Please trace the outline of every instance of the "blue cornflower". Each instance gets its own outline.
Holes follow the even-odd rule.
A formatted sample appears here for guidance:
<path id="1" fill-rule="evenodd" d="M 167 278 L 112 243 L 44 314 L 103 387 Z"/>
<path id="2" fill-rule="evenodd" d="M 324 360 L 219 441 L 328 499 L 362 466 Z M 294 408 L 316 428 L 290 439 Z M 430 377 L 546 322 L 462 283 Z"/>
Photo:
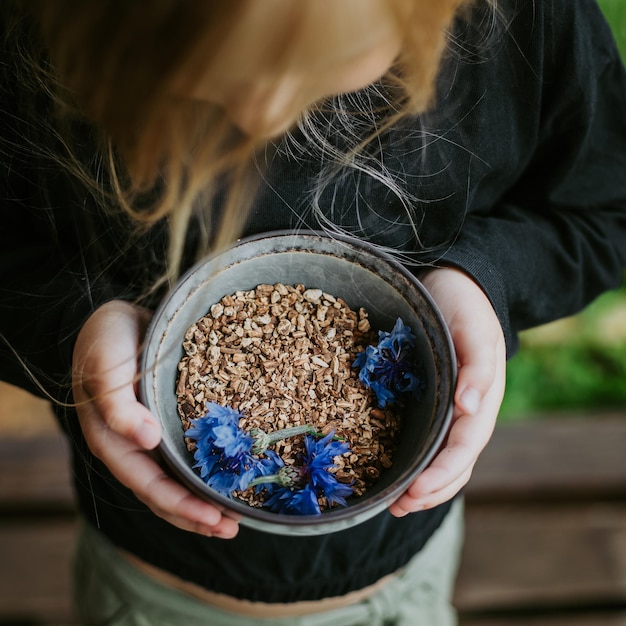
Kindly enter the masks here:
<path id="1" fill-rule="evenodd" d="M 313 515 L 317 515 L 321 514 L 317 493 L 310 483 L 299 489 L 287 487 L 275 487 L 270 497 L 265 501 L 264 506 L 273 512 L 284 514 Z"/>
<path id="2" fill-rule="evenodd" d="M 194 467 L 200 470 L 200 475 L 210 487 L 223 494 L 230 497 L 233 491 L 246 489 L 250 481 L 262 473 L 264 469 L 258 458 L 251 453 L 256 439 L 238 428 L 238 423 L 242 415 L 233 409 L 212 402 L 207 404 L 207 416 L 192 421 L 192 427 L 185 432 L 186 436 L 197 441 L 194 456 L 196 463 Z"/>
<path id="3" fill-rule="evenodd" d="M 200 474 L 208 486 L 231 498 L 233 491 L 244 491 L 255 478 L 274 473 L 278 467 L 275 460 L 276 454 L 266 449 L 278 440 L 312 431 L 311 427 L 305 425 L 287 428 L 269 434 L 257 429 L 247 433 L 239 429 L 239 420 L 244 416 L 230 407 L 211 402 L 207 406 L 207 415 L 191 421 L 192 425 L 186 432 L 186 436 L 197 441 L 194 456 L 196 463 L 193 467 L 200 470 Z M 259 458 L 264 452 L 266 457 Z"/>
<path id="4" fill-rule="evenodd" d="M 334 458 L 349 451 L 348 443 L 333 440 L 334 433 L 331 433 L 319 440 L 309 435 L 305 437 L 305 453 L 298 466 L 285 466 L 279 456 L 275 460 L 277 470 L 273 475 L 255 479 L 255 484 L 268 483 L 269 498 L 265 501 L 264 506 L 274 512 L 286 514 L 315 515 L 321 513 L 318 498 L 324 496 L 330 505 L 347 506 L 345 498 L 352 494 L 352 487 L 338 481 L 335 475 L 328 470 L 335 468 Z"/>
<path id="5" fill-rule="evenodd" d="M 359 377 L 361 382 L 375 393 L 378 404 L 381 408 L 396 401 L 399 396 L 410 395 L 417 398 L 423 386 L 423 380 L 418 371 L 418 367 L 415 358 L 415 337 L 410 327 L 406 325 L 398 318 L 391 332 L 379 331 L 379 341 L 377 345 L 369 345 L 364 352 L 359 353 L 352 366 L 360 368 Z"/>

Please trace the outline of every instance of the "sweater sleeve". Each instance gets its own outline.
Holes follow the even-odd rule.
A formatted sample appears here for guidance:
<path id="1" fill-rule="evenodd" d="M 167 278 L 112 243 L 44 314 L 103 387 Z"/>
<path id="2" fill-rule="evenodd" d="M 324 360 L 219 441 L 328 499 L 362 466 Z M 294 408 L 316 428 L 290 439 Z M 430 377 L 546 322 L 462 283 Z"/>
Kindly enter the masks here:
<path id="1" fill-rule="evenodd" d="M 59 228 L 59 212 L 40 203 L 41 197 L 29 175 L 12 168 L 5 171 L 0 210 L 0 378 L 38 395 L 57 399 L 66 398 L 70 388 L 70 375 L 72 351 L 76 337 L 85 320 L 101 304 L 125 293 L 124 289 L 93 274 L 87 270 L 80 244 L 74 237 L 73 228 L 68 233 Z M 54 175 L 52 171 L 44 179 L 53 184 Z"/>
<path id="2" fill-rule="evenodd" d="M 10 63 L 2 64 L 0 87 L 0 379 L 47 398 L 66 400 L 70 391 L 72 354 L 75 340 L 83 324 L 96 308 L 112 299 L 134 299 L 139 291 L 133 288 L 132 276 L 140 273 L 121 257 L 124 230 L 116 227 L 112 218 L 98 212 L 87 190 L 76 184 L 57 159 L 62 152 L 52 149 L 47 115 L 27 115 L 20 109 L 20 89 L 15 82 Z"/>
<path id="3" fill-rule="evenodd" d="M 5 9 L 11 14 L 11 2 L 0 11 L 0 378 L 38 395 L 67 401 L 71 388 L 71 364 L 75 340 L 85 321 L 99 306 L 113 299 L 138 301 L 165 269 L 166 232 L 153 229 L 140 235 L 133 230 L 130 218 L 121 212 L 104 208 L 108 185 L 93 129 L 79 120 L 58 120 L 49 91 L 42 88 L 28 58 L 22 52 L 31 45 L 31 26 L 25 17 L 9 28 L 5 24 Z M 86 186 L 71 164 L 80 161 L 85 171 L 102 184 L 99 190 Z M 140 300 L 153 307 L 160 294 L 153 289 L 154 301 Z"/>
<path id="4" fill-rule="evenodd" d="M 528 4 L 512 22 L 507 38 L 526 69 L 511 77 L 516 104 L 503 99 L 498 105 L 517 109 L 507 116 L 509 123 L 492 129 L 523 163 L 516 180 L 485 209 L 480 188 L 474 192 L 464 223 L 453 244 L 441 256 L 441 262 L 459 267 L 471 275 L 488 294 L 504 328 L 509 355 L 516 351 L 518 331 L 577 312 L 601 292 L 620 286 L 626 260 L 626 75 L 608 27 L 593 0 L 557 0 Z M 506 72 L 510 56 L 501 53 L 499 63 L 493 63 L 494 71 Z M 474 153 L 481 154 L 483 139 L 475 134 Z M 492 75 L 493 85 L 498 85 L 498 75 Z M 483 152 L 486 164 L 490 156 Z"/>

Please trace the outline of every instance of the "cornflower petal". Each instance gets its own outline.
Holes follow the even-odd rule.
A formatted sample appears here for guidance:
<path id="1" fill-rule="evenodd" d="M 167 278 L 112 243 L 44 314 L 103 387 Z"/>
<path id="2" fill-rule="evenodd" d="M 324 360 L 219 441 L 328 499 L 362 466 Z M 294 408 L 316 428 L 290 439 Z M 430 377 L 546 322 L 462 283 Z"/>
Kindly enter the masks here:
<path id="1" fill-rule="evenodd" d="M 276 474 L 284 463 L 273 451 L 267 449 L 267 445 L 284 438 L 313 431 L 309 426 L 292 427 L 271 433 L 255 432 L 246 433 L 239 428 L 239 421 L 243 416 L 233 408 L 212 403 L 207 403 L 207 413 L 204 417 L 192 420 L 192 425 L 186 432 L 186 436 L 196 440 L 195 461 L 194 468 L 199 469 L 201 476 L 210 487 L 229 497 L 233 497 L 233 492 L 245 490 L 258 477 Z M 257 490 L 262 489 L 255 483 Z M 260 440 L 263 445 L 259 446 Z"/>
<path id="2" fill-rule="evenodd" d="M 359 353 L 352 365 L 359 369 L 359 378 L 362 383 L 373 391 L 381 408 L 393 403 L 402 395 L 410 395 L 417 398 L 423 387 L 423 378 L 419 375 L 414 353 L 416 339 L 410 327 L 406 325 L 398 318 L 391 332 L 379 331 L 379 343 L 375 346 L 369 345 L 364 352 Z"/>
<path id="3" fill-rule="evenodd" d="M 259 479 L 263 477 L 273 476 L 277 474 L 281 467 L 284 467 L 284 463 L 282 459 L 278 454 L 271 450 L 268 450 L 264 453 L 265 457 L 260 459 L 256 467 L 257 473 L 254 479 Z M 272 483 L 263 483 L 256 486 L 256 493 L 260 493 L 265 488 L 270 494 L 276 486 L 276 485 Z"/>
<path id="4" fill-rule="evenodd" d="M 251 448 L 256 440 L 239 429 L 238 424 L 241 414 L 229 407 L 223 407 L 215 403 L 207 403 L 207 413 L 204 417 L 192 420 L 192 427 L 185 432 L 186 436 L 197 441 L 194 456 L 196 463 L 194 467 L 200 469 L 200 475 L 208 485 L 224 495 L 231 497 L 233 491 L 245 489 L 250 481 L 257 476 L 259 459 L 251 454 Z"/>
<path id="5" fill-rule="evenodd" d="M 229 406 L 223 406 L 214 402 L 206 403 L 208 417 L 215 421 L 215 426 L 218 423 L 223 425 L 232 424 L 237 426 L 240 419 L 243 417 L 242 414 Z"/>
<path id="6" fill-rule="evenodd" d="M 214 446 L 222 448 L 226 457 L 236 457 L 240 455 L 249 454 L 255 442 L 254 438 L 248 435 L 236 427 L 228 425 L 217 426 L 213 429 L 214 441 Z"/>
<path id="7" fill-rule="evenodd" d="M 194 439 L 198 442 L 205 442 L 212 439 L 212 426 L 209 420 L 206 417 L 193 420 L 191 420 L 192 426 L 184 434 L 189 438 Z"/>
<path id="8" fill-rule="evenodd" d="M 324 496 L 331 505 L 347 506 L 345 498 L 352 494 L 352 486 L 339 482 L 334 474 L 329 471 L 335 467 L 334 458 L 349 451 L 348 443 L 333 440 L 334 431 L 319 440 L 310 435 L 305 437 L 305 452 L 298 466 L 289 466 L 290 472 L 284 473 L 279 471 L 286 468 L 279 457 L 276 461 L 278 468 L 268 479 L 266 486 L 268 497 L 263 505 L 274 512 L 286 514 L 315 515 L 321 513 L 318 499 Z M 291 480 L 291 484 L 284 483 Z M 259 478 L 254 482 L 260 482 Z"/>
<path id="9" fill-rule="evenodd" d="M 321 513 L 317 495 L 311 485 L 307 484 L 304 488 L 293 490 L 288 487 L 279 487 L 275 488 L 270 498 L 269 497 L 263 505 L 273 512 L 284 514 L 313 515 L 317 515 Z"/>

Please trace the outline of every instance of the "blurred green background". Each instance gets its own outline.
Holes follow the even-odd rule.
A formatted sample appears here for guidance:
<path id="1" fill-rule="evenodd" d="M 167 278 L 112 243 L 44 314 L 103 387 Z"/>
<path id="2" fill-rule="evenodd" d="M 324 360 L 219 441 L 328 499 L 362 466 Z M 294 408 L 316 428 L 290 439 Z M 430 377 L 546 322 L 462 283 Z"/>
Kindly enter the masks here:
<path id="1" fill-rule="evenodd" d="M 626 59 L 626 0 L 598 0 L 598 3 L 602 9 L 611 27 L 621 53 L 622 57 Z"/>
<path id="2" fill-rule="evenodd" d="M 520 351 L 508 364 L 506 392 L 500 415 L 501 420 L 531 419 L 542 415 L 559 413 L 568 414 L 596 410 L 626 409 L 626 275 L 621 289 L 604 294 L 578 315 L 522 333 Z M 626 60 L 626 0 L 598 0 L 610 24 L 622 55 Z"/>
<path id="3" fill-rule="evenodd" d="M 508 363 L 506 392 L 500 415 L 502 419 L 527 419 L 546 413 L 594 410 L 626 409 L 626 285 L 620 289 L 604 294 L 578 315 L 522 333 L 520 352 Z"/>

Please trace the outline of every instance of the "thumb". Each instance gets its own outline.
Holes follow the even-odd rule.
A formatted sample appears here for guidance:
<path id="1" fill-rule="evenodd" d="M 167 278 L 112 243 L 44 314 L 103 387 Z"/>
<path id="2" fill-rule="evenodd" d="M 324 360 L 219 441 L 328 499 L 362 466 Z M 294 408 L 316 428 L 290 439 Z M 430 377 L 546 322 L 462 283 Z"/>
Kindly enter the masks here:
<path id="1" fill-rule="evenodd" d="M 504 352 L 504 339 L 501 327 L 491 303 L 481 288 L 465 273 L 453 268 L 447 268 L 432 271 L 423 281 L 439 306 L 448 326 L 455 348 L 458 366 L 458 375 L 455 402 L 457 414 L 464 415 L 475 415 L 479 410 L 485 396 L 493 386 L 499 373 Z"/>
<path id="2" fill-rule="evenodd" d="M 457 386 L 455 394 L 455 403 L 457 410 L 466 415 L 475 415 L 478 411 L 485 395 L 491 388 L 494 382 L 500 358 L 500 344 L 498 336 L 490 337 L 481 336 L 457 331 L 454 335 L 458 364 L 458 373 Z"/>
<path id="3" fill-rule="evenodd" d="M 154 448 L 160 442 L 160 429 L 154 416 L 137 399 L 134 385 L 137 372 L 136 358 L 145 322 L 145 311 L 128 303 L 120 302 L 110 302 L 99 308 L 88 320 L 79 334 L 74 353 L 74 392 L 76 403 L 90 403 L 100 416 L 106 427 L 148 449 Z"/>
<path id="4" fill-rule="evenodd" d="M 133 441 L 139 446 L 145 449 L 153 449 L 158 445 L 161 439 L 161 430 L 157 420 L 153 415 L 137 398 L 134 391 L 134 387 L 131 382 L 91 398 L 94 408 L 100 415 L 108 428 L 128 439 Z"/>

